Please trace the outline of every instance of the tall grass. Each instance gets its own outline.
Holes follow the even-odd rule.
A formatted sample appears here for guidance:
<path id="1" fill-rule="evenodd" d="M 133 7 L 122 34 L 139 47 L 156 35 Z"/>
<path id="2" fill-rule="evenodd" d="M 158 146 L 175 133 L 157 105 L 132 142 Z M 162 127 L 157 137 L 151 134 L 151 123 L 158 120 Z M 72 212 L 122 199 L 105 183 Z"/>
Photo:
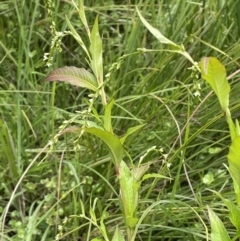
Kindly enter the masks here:
<path id="1" fill-rule="evenodd" d="M 112 114 L 113 127 L 117 135 L 122 136 L 130 126 L 146 123 L 144 128 L 127 139 L 125 146 L 128 155 L 132 157 L 129 166 L 138 165 L 139 159 L 153 146 L 163 150 L 162 154 L 158 151 L 152 151 L 144 158 L 142 164 L 151 163 L 149 171 L 171 176 L 173 181 L 148 179 L 142 183 L 140 191 L 138 216 L 143 219 L 138 231 L 136 240 L 206 240 L 206 233 L 210 233 L 206 205 L 210 205 L 222 219 L 228 228 L 230 234 L 234 231 L 225 218 L 226 210 L 220 206 L 220 200 L 209 189 L 220 191 L 225 198 L 233 199 L 234 195 L 230 177 L 223 164 L 227 162 L 226 156 L 230 140 L 227 127 L 216 97 L 212 95 L 205 99 L 211 88 L 201 80 L 201 99 L 194 97 L 194 78 L 188 62 L 182 56 L 166 52 L 166 47 L 160 44 L 142 25 L 135 11 L 136 4 L 143 16 L 166 36 L 178 44 L 183 43 L 189 53 L 198 62 L 202 56 L 215 56 L 224 63 L 229 74 L 239 69 L 239 5 L 237 1 L 151 1 L 108 1 L 85 1 L 88 22 L 93 23 L 97 13 L 99 16 L 99 27 L 103 42 L 103 53 L 104 71 L 105 75 L 113 63 L 120 62 L 119 58 L 124 56 L 119 69 L 113 73 L 106 87 L 107 98 L 115 98 L 115 107 Z M 12 0 L 1 3 L 0 37 L 0 51 L 1 55 L 0 72 L 0 141 L 0 207 L 1 221 L 6 213 L 6 219 L 1 236 L 2 240 L 54 240 L 57 234 L 64 240 L 92 240 L 101 236 L 98 229 L 88 220 L 80 215 L 84 210 L 86 217 L 90 217 L 90 206 L 94 209 L 96 216 L 100 218 L 106 207 L 109 215 L 104 221 L 109 235 L 113 236 L 116 224 L 124 231 L 124 222 L 118 202 L 118 187 L 114 168 L 110 161 L 109 154 L 102 142 L 89 135 L 83 137 L 77 142 L 80 150 L 75 150 L 77 137 L 73 134 L 62 135 L 46 159 L 47 151 L 42 149 L 58 131 L 63 122 L 77 116 L 76 124 L 82 117 L 82 111 L 88 107 L 88 91 L 65 84 L 53 84 L 45 83 L 44 78 L 51 69 L 68 65 L 86 68 L 85 54 L 71 36 L 62 39 L 63 52 L 54 54 L 53 66 L 48 69 L 43 61 L 44 52 L 49 52 L 51 41 L 50 21 L 43 1 L 38 0 L 30 2 Z M 53 1 L 53 17 L 58 31 L 68 30 L 64 15 L 68 16 L 73 26 L 86 42 L 87 38 L 72 2 Z M 233 116 L 239 117 L 239 74 L 231 80 Z M 7 213 L 5 208 L 20 177 L 39 153 L 39 157 L 23 178 Z M 215 179 L 207 185 L 202 181 L 206 174 L 211 174 Z M 94 107 L 102 116 L 101 104 L 96 102 Z M 138 48 L 154 49 L 155 51 L 142 53 Z M 171 165 L 168 169 L 164 167 L 165 155 Z M 193 118 L 188 121 L 193 112 Z"/>

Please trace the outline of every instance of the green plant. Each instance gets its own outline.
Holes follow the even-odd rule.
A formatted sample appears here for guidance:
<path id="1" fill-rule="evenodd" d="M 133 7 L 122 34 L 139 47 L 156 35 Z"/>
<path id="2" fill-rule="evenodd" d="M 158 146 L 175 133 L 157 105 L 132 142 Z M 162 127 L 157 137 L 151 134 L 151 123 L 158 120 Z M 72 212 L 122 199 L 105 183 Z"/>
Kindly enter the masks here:
<path id="1" fill-rule="evenodd" d="M 191 62 L 198 72 L 199 71 L 201 74 L 202 78 L 206 80 L 211 86 L 213 90 L 217 96 L 228 123 L 232 142 L 228 156 L 229 172 L 232 178 L 233 182 L 234 189 L 236 196 L 237 206 L 231 201 L 223 198 L 218 194 L 222 199 L 225 204 L 228 208 L 229 212 L 229 217 L 233 225 L 236 227 L 237 231 L 236 235 L 231 239 L 230 238 L 222 222 L 212 210 L 208 206 L 208 211 L 210 219 L 211 225 L 211 236 L 212 240 L 217 241 L 222 240 L 237 240 L 240 236 L 239 230 L 240 230 L 240 180 L 240 130 L 239 123 L 237 119 L 234 125 L 229 108 L 229 98 L 230 86 L 227 80 L 225 67 L 214 57 L 206 57 L 202 58 L 199 66 L 184 49 L 183 45 L 178 45 L 173 42 L 162 35 L 158 30 L 154 28 L 145 20 L 137 9 L 139 17 L 143 23 L 148 29 L 161 43 L 169 45 L 171 48 L 164 51 L 166 51 L 181 54 Z M 232 77 L 240 71 L 236 71 L 231 77 Z M 145 52 L 149 50 L 141 49 L 140 50 Z"/>
<path id="2" fill-rule="evenodd" d="M 90 107 L 88 110 L 88 116 L 93 111 L 95 119 L 101 123 L 100 126 L 89 124 L 86 117 L 86 122 L 81 128 L 73 128 L 82 135 L 85 132 L 91 133 L 104 141 L 109 148 L 119 181 L 120 189 L 120 199 L 124 218 L 127 229 L 127 234 L 128 240 L 134 240 L 136 233 L 135 227 L 138 222 L 136 214 L 138 203 L 138 192 L 141 182 L 147 178 L 152 177 L 165 177 L 158 174 L 144 175 L 145 169 L 130 170 L 123 160 L 123 146 L 126 137 L 144 126 L 142 125 L 131 128 L 120 140 L 114 135 L 111 123 L 111 110 L 114 104 L 112 99 L 108 104 L 103 86 L 108 83 L 103 81 L 102 44 L 98 29 L 98 18 L 96 18 L 92 31 L 90 32 L 84 12 L 83 1 L 79 1 L 79 15 L 88 35 L 90 43 L 89 52 L 82 40 L 72 26 L 67 17 L 66 20 L 71 31 L 72 36 L 77 40 L 87 55 L 89 65 L 95 75 L 83 69 L 78 69 L 74 67 L 67 67 L 55 70 L 50 73 L 46 79 L 49 81 L 56 80 L 68 82 L 74 85 L 87 88 L 95 92 L 94 98 L 89 101 Z M 234 182 L 234 189 L 236 194 L 238 206 L 240 202 L 239 173 L 240 168 L 238 160 L 239 152 L 239 134 L 240 132 L 238 120 L 234 126 L 228 106 L 228 99 L 230 88 L 226 80 L 226 72 L 224 67 L 214 58 L 203 58 L 200 63 L 200 67 L 192 58 L 185 49 L 183 45 L 178 45 L 173 42 L 162 35 L 158 30 L 154 28 L 145 20 L 137 9 L 138 14 L 142 22 L 148 29 L 161 43 L 166 44 L 172 48 L 164 51 L 181 54 L 191 62 L 194 69 L 202 74 L 202 78 L 208 81 L 219 99 L 222 108 L 225 113 L 230 130 L 231 137 L 233 141 L 228 158 L 229 160 L 229 170 Z M 209 207 L 209 214 L 212 230 L 212 240 L 223 240 L 230 239 L 221 222 Z M 239 230 L 238 225 L 239 221 L 237 217 L 239 213 L 238 209 L 231 201 L 224 200 L 230 212 L 230 218 L 234 226 Z M 90 212 L 93 224 L 99 228 L 105 240 L 109 240 L 103 222 L 105 214 L 101 217 L 101 226 L 97 225 L 97 220 L 92 208 Z M 103 120 L 99 119 L 99 115 L 93 106 L 94 100 L 100 95 L 102 99 L 102 104 L 105 110 Z M 113 240 L 117 239 L 124 240 L 124 238 L 116 227 L 115 234 Z M 140 51 L 147 52 L 152 50 L 140 49 Z M 240 236 L 238 232 L 233 241 Z"/>
<path id="3" fill-rule="evenodd" d="M 96 1 L 91 0 L 85 1 L 84 10 L 91 35 L 96 15 L 99 15 L 99 26 L 102 43 L 103 85 L 106 96 L 106 105 L 102 103 L 101 89 L 89 64 L 91 55 L 89 36 L 79 18 L 78 0 L 64 1 L 51 0 L 44 6 L 43 1 L 24 1 L 10 0 L 0 4 L 0 54 L 0 158 L 0 216 L 1 230 L 0 239 L 12 241 L 29 240 L 48 241 L 56 239 L 73 241 L 86 240 L 120 239 L 127 236 L 127 231 L 123 205 L 119 197 L 120 183 L 106 144 L 99 138 L 88 132 L 83 128 L 108 129 L 123 145 L 123 160 L 137 182 L 138 201 L 136 213 L 132 214 L 132 209 L 124 209 L 132 216 L 128 220 L 138 219 L 136 226 L 128 231 L 138 241 L 209 240 L 210 225 L 206 205 L 217 213 L 230 237 L 235 235 L 235 229 L 228 219 L 227 205 L 237 212 L 227 201 L 235 199 L 231 179 L 223 165 L 228 149 L 229 137 L 226 123 L 218 102 L 206 81 L 199 79 L 199 66 L 183 56 L 189 54 L 195 61 L 204 56 L 217 56 L 230 73 L 235 71 L 239 61 L 238 1 L 215 0 L 211 1 L 145 0 L 137 3 L 142 15 L 165 35 L 159 39 L 169 36 L 168 44 L 162 44 L 141 24 L 134 5 L 137 1 L 102 0 Z M 62 66 L 79 66 L 72 69 L 78 76 L 73 81 L 90 88 L 74 87 L 68 84 L 43 82 L 47 72 Z M 239 75 L 231 77 L 231 92 L 229 107 L 233 119 L 239 118 Z M 81 45 L 72 37 L 75 30 L 87 48 L 87 53 L 81 49 Z M 105 119 L 105 108 L 111 111 L 111 126 Z M 50 52 L 43 57 L 49 61 L 47 69 L 42 58 L 44 52 Z M 135 132 L 129 126 L 144 126 Z M 71 70 L 67 67 L 59 69 L 64 73 Z M 54 35 L 53 42 L 49 41 L 50 32 Z M 172 176 L 173 181 L 159 176 Z M 130 177 L 122 180 L 122 187 L 125 179 L 134 184 Z M 54 54 L 55 50 L 63 53 Z M 69 26 L 66 15 L 73 30 Z M 221 201 L 221 196 L 226 202 Z"/>
<path id="4" fill-rule="evenodd" d="M 112 161 L 115 167 L 117 177 L 119 181 L 120 193 L 119 199 L 122 212 L 126 227 L 127 236 L 127 240 L 134 240 L 136 235 L 135 229 L 138 222 L 137 211 L 138 206 L 139 189 L 141 182 L 149 178 L 168 178 L 158 173 L 152 174 L 144 174 L 148 169 L 148 165 L 134 167 L 131 170 L 123 159 L 124 150 L 123 146 L 127 137 L 144 127 L 145 124 L 143 124 L 128 128 L 127 132 L 120 138 L 115 135 L 111 123 L 111 112 L 114 105 L 114 99 L 107 100 L 104 88 L 107 83 L 112 71 L 114 71 L 114 67 L 119 65 L 119 63 L 114 64 L 109 71 L 105 82 L 103 76 L 102 41 L 99 33 L 98 24 L 98 17 L 96 17 L 92 30 L 89 27 L 85 15 L 83 1 L 79 0 L 79 6 L 75 5 L 82 23 L 84 26 L 89 39 L 90 46 L 88 49 L 80 36 L 74 29 L 67 16 L 66 19 L 70 31 L 65 31 L 62 35 L 54 29 L 55 38 L 51 52 L 58 46 L 59 36 L 65 36 L 68 34 L 72 35 L 86 53 L 88 64 L 94 74 L 83 68 L 69 67 L 59 68 L 50 72 L 45 81 L 63 81 L 73 85 L 89 89 L 94 93 L 89 95 L 90 99 L 88 101 L 89 107 L 85 114 L 83 111 L 82 126 L 78 127 L 74 126 L 67 127 L 68 124 L 75 122 L 74 118 L 66 123 L 61 129 L 62 129 L 54 139 L 51 145 L 57 142 L 59 137 L 62 133 L 71 132 L 79 133 L 78 141 L 84 133 L 90 133 L 101 139 L 108 147 L 110 151 Z M 106 211 L 102 213 L 99 227 L 96 216 L 94 212 L 94 207 L 89 210 L 91 217 L 90 222 L 98 228 L 105 240 L 109 240 L 104 224 L 104 220 L 106 215 Z M 94 107 L 96 99 L 101 95 L 102 105 L 104 112 L 103 119 Z M 125 240 L 117 226 L 112 240 Z M 85 215 L 83 205 L 81 205 L 83 214 L 79 216 L 88 219 Z M 47 66 L 52 60 L 51 53 L 48 59 Z M 90 117 L 93 117 L 93 121 L 89 121 Z M 58 235 L 57 239 L 61 238 Z"/>
<path id="5" fill-rule="evenodd" d="M 230 238 L 224 226 L 221 221 L 213 211 L 208 207 L 212 231 L 212 240 L 216 241 L 218 240 L 237 240 L 240 236 L 240 208 L 239 210 L 240 202 L 240 175 L 239 177 L 240 169 L 240 129 L 238 120 L 236 118 L 235 125 L 232 119 L 230 110 L 229 109 L 229 100 L 230 86 L 227 79 L 225 67 L 215 58 L 211 57 L 208 58 L 204 57 L 200 62 L 202 78 L 204 78 L 211 86 L 213 90 L 217 96 L 222 109 L 224 112 L 229 126 L 230 134 L 232 142 L 229 149 L 228 159 L 229 167 L 227 167 L 233 181 L 233 185 L 236 197 L 237 207 L 232 201 L 225 199 L 219 194 L 224 203 L 227 207 L 229 211 L 229 218 L 234 226 L 235 226 L 237 231 L 236 235 L 231 239 Z"/>

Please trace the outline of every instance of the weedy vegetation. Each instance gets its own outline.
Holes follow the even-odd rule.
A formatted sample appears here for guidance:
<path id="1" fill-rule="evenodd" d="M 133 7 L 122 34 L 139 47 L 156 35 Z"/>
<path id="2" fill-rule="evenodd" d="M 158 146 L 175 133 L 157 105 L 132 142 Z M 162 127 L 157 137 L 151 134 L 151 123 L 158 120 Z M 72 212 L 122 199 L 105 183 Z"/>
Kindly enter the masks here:
<path id="1" fill-rule="evenodd" d="M 174 0 L 146 1 L 91 1 L 75 0 L 63 1 L 47 0 L 23 1 L 12 0 L 1 3 L 0 40 L 1 61 L 0 66 L 0 181 L 0 240 L 21 241 L 79 240 L 96 241 L 173 241 L 188 240 L 235 241 L 240 240 L 240 153 L 239 100 L 240 2 L 223 0 L 211 1 L 178 1 Z"/>

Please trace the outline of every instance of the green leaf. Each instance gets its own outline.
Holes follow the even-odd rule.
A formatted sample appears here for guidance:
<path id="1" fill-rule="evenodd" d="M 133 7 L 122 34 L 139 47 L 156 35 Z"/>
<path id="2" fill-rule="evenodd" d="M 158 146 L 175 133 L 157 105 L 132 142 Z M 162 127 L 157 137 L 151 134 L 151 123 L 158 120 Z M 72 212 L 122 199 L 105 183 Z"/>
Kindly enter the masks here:
<path id="1" fill-rule="evenodd" d="M 236 118 L 235 123 L 235 128 L 236 136 L 240 136 L 240 128 L 238 120 Z"/>
<path id="2" fill-rule="evenodd" d="M 231 240 L 222 222 L 216 214 L 208 207 L 208 211 L 211 225 L 211 240 L 214 241 L 231 241 Z"/>
<path id="3" fill-rule="evenodd" d="M 181 54 L 182 55 L 192 63 L 197 69 L 199 68 L 190 55 L 185 50 L 183 45 L 178 45 L 173 42 L 167 38 L 158 30 L 150 25 L 146 20 L 141 14 L 138 9 L 137 7 L 136 9 L 138 14 L 140 18 L 140 19 L 145 26 L 161 43 L 170 45 L 171 49 L 165 51 Z"/>
<path id="4" fill-rule="evenodd" d="M 153 174 L 148 174 L 144 175 L 141 181 L 143 181 L 150 178 L 158 178 L 163 179 L 161 178 L 166 179 L 172 180 L 172 178 L 159 174 L 155 173 L 151 173 Z"/>
<path id="5" fill-rule="evenodd" d="M 91 121 L 87 120 L 88 121 L 84 120 L 74 120 L 74 123 L 80 124 L 81 126 L 85 126 L 85 124 L 88 128 L 93 127 L 104 130 L 101 125 L 98 125 L 95 121 Z M 95 116 L 95 112 L 94 115 L 94 117 L 98 120 L 97 117 L 99 116 Z M 101 120 L 99 120 L 100 124 L 101 122 Z"/>
<path id="6" fill-rule="evenodd" d="M 2 159 L 7 161 L 4 164 L 3 162 L 3 167 L 4 165 L 7 167 L 9 166 L 10 175 L 12 180 L 14 180 L 15 185 L 19 176 L 18 169 L 18 167 L 16 161 L 16 154 L 13 140 L 8 129 L 7 124 L 2 121 L 2 119 L 0 119 L 0 138 L 1 150 L 3 151 L 5 158 Z"/>
<path id="7" fill-rule="evenodd" d="M 219 192 L 212 190 L 211 191 L 221 198 L 224 203 L 227 207 L 229 211 L 229 218 L 234 226 L 236 227 L 237 231 L 237 235 L 239 235 L 240 233 L 240 211 L 239 207 L 238 207 L 230 200 L 223 198 L 221 194 Z"/>
<path id="8" fill-rule="evenodd" d="M 136 212 L 138 204 L 138 194 L 139 184 L 134 178 L 131 173 L 131 172 L 128 167 L 124 161 L 121 161 L 120 165 L 117 168 L 117 174 L 119 179 L 120 187 L 121 199 L 124 211 L 124 213 L 126 224 L 128 228 L 133 228 L 136 224 L 138 220 L 136 216 Z"/>
<path id="9" fill-rule="evenodd" d="M 126 219 L 126 224 L 128 228 L 133 229 L 136 225 L 138 221 L 138 218 L 137 218 L 133 216 L 126 216 L 125 221 Z"/>
<path id="10" fill-rule="evenodd" d="M 222 152 L 222 148 L 220 147 L 212 147 L 208 148 L 208 153 L 211 154 L 216 154 L 220 152 L 221 150 Z"/>
<path id="11" fill-rule="evenodd" d="M 83 217 L 87 216 L 85 214 L 85 207 L 81 199 L 79 200 L 80 204 Z"/>
<path id="12" fill-rule="evenodd" d="M 238 136 L 239 136 L 239 131 L 238 127 L 235 127 L 234 123 L 231 117 L 230 111 L 229 110 L 226 114 L 227 121 L 229 126 L 230 134 L 232 140 Z"/>
<path id="13" fill-rule="evenodd" d="M 117 226 L 115 230 L 115 231 L 112 241 L 125 241 L 125 240 L 118 226 Z"/>
<path id="14" fill-rule="evenodd" d="M 136 181 L 139 181 L 142 177 L 148 170 L 150 166 L 149 164 L 145 164 L 145 165 L 138 166 L 133 168 L 131 171 L 132 175 Z"/>
<path id="15" fill-rule="evenodd" d="M 125 142 L 126 138 L 143 127 L 147 124 L 141 124 L 143 125 L 139 125 L 132 127 L 128 128 L 128 129 L 125 135 L 123 137 L 122 136 L 120 140 L 122 144 Z"/>
<path id="16" fill-rule="evenodd" d="M 210 185 L 214 180 L 214 176 L 212 172 L 208 172 L 207 175 L 206 173 L 202 179 L 202 182 L 207 185 Z"/>
<path id="17" fill-rule="evenodd" d="M 239 207 L 236 206 L 232 201 L 227 199 L 223 199 L 224 202 L 228 208 L 229 212 L 230 212 L 229 217 L 232 223 L 236 228 L 237 230 L 237 234 L 240 235 L 240 211 Z"/>
<path id="18" fill-rule="evenodd" d="M 92 221 L 96 224 L 97 224 L 97 220 L 96 215 L 93 209 L 93 207 L 92 209 L 91 206 L 89 211 Z"/>
<path id="19" fill-rule="evenodd" d="M 213 57 L 205 57 L 201 59 L 200 65 L 202 78 L 206 80 L 211 86 L 213 90 L 217 96 L 219 100 L 220 104 L 222 108 L 225 112 L 228 112 L 229 98 L 230 86 L 227 80 L 226 75 L 226 71 L 225 67 L 221 64 L 219 60 Z"/>
<path id="20" fill-rule="evenodd" d="M 112 160 L 115 166 L 118 167 L 122 160 L 123 154 L 123 147 L 118 137 L 109 132 L 102 129 L 96 125 L 95 127 L 85 127 L 84 130 L 86 132 L 94 135 L 100 138 L 100 139 L 106 143 L 109 148 L 111 157 L 112 157 Z M 82 130 L 84 129 L 74 126 L 70 126 L 60 133 L 62 134 L 70 132 L 74 132 L 76 133 L 84 131 Z"/>
<path id="21" fill-rule="evenodd" d="M 98 17 L 97 15 L 91 34 L 90 38 L 91 46 L 90 44 L 91 61 L 91 66 L 94 73 L 97 78 L 98 83 L 100 86 L 103 82 L 103 75 L 102 56 L 102 41 L 99 33 L 98 26 Z"/>
<path id="22" fill-rule="evenodd" d="M 180 45 L 178 45 L 173 42 L 167 38 L 163 35 L 162 34 L 160 31 L 150 25 L 146 20 L 141 14 L 139 10 L 138 9 L 137 7 L 136 9 L 138 14 L 140 18 L 140 19 L 145 26 L 161 43 L 166 44 L 173 46 L 175 50 L 179 50 L 184 51 L 183 47 Z"/>
<path id="23" fill-rule="evenodd" d="M 75 67 L 71 66 L 73 67 L 67 67 L 59 68 L 50 72 L 48 76 L 47 76 L 45 80 L 48 81 L 63 81 L 71 84 L 72 85 L 73 85 L 85 88 L 92 90 L 96 92 L 98 87 L 97 81 L 96 80 L 94 76 L 88 71 L 83 68 L 79 68 Z"/>
<path id="24" fill-rule="evenodd" d="M 104 126 L 105 130 L 110 132 L 113 133 L 111 121 L 111 113 L 112 107 L 114 104 L 114 99 L 113 99 L 105 106 L 104 119 Z"/>
<path id="25" fill-rule="evenodd" d="M 101 217 L 100 225 L 100 229 L 102 234 L 105 238 L 105 240 L 108 240 L 107 236 L 108 238 L 108 236 L 105 224 L 104 223 L 102 218 Z"/>
<path id="26" fill-rule="evenodd" d="M 78 11 L 79 9 L 79 16 L 89 36 L 90 36 L 90 32 L 87 22 L 85 13 L 84 8 L 84 2 L 83 0 L 79 0 L 78 9 L 79 7 Z"/>
<path id="27" fill-rule="evenodd" d="M 70 33 L 75 39 L 79 44 L 85 52 L 87 55 L 90 61 L 90 56 L 86 47 L 82 39 L 78 33 L 76 31 L 69 20 L 67 16 L 65 18 L 68 26 L 70 29 L 71 30 Z"/>
<path id="28" fill-rule="evenodd" d="M 236 195 L 237 195 L 238 204 L 240 204 L 240 192 L 239 194 L 240 186 L 240 136 L 234 138 L 230 147 L 229 154 L 228 153 L 229 171 L 230 173 L 234 182 L 235 186 L 234 185 Z"/>
<path id="29" fill-rule="evenodd" d="M 93 128 L 85 128 L 85 131 L 89 133 L 93 134 L 98 137 L 106 143 L 110 150 L 111 155 L 115 166 L 117 166 L 122 162 L 123 152 L 123 148 L 121 143 L 118 137 L 107 131 L 92 127 Z"/>

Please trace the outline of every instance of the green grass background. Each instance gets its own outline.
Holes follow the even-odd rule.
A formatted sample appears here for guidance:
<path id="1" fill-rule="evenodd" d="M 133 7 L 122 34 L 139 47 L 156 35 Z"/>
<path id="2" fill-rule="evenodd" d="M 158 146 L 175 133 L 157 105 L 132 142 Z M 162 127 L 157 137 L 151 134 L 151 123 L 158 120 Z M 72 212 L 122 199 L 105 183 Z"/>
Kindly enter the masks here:
<path id="1" fill-rule="evenodd" d="M 200 1 L 159 0 L 133 1 L 93 1 L 89 0 L 85 2 L 88 23 L 93 25 L 95 17 L 99 14 L 99 27 L 103 42 L 103 53 L 104 69 L 105 75 L 113 63 L 117 62 L 121 56 L 126 55 L 119 70 L 112 74 L 106 89 L 107 96 L 116 98 L 113 110 L 113 129 L 120 137 L 129 127 L 139 124 L 148 123 L 143 129 L 128 139 L 125 146 L 135 166 L 148 149 L 155 146 L 169 156 L 167 160 L 172 164 L 169 170 L 162 170 L 163 156 L 159 151 L 151 152 L 144 158 L 143 163 L 152 162 L 149 173 L 159 172 L 164 175 L 171 175 L 172 181 L 149 179 L 143 182 L 140 191 L 138 216 L 146 215 L 139 229 L 136 240 L 174 240 L 205 240 L 210 231 L 207 210 L 207 204 L 217 213 L 226 226 L 230 235 L 235 232 L 227 217 L 227 211 L 219 199 L 210 189 L 218 191 L 226 198 L 234 200 L 233 185 L 225 167 L 230 139 L 226 122 L 216 97 L 212 94 L 203 102 L 211 90 L 209 85 L 201 80 L 201 99 L 194 97 L 194 77 L 188 68 L 192 65 L 182 56 L 164 51 L 167 47 L 159 43 L 148 31 L 139 20 L 135 9 L 137 5 L 145 18 L 168 38 L 178 44 L 183 44 L 195 61 L 199 61 L 203 56 L 215 56 L 226 66 L 228 75 L 239 69 L 240 43 L 240 2 L 232 0 Z M 0 151 L 0 212 L 1 220 L 17 182 L 29 165 L 40 152 L 39 157 L 24 177 L 11 203 L 1 235 L 2 240 L 47 241 L 53 240 L 57 234 L 61 234 L 57 225 L 63 225 L 62 240 L 90 240 L 101 236 L 96 227 L 80 216 L 82 212 L 80 200 L 83 204 L 86 216 L 90 217 L 89 210 L 93 206 L 99 219 L 106 207 L 110 216 L 104 221 L 111 238 L 117 224 L 124 233 L 124 223 L 118 203 L 118 185 L 114 168 L 109 158 L 109 152 L 101 141 L 88 135 L 77 141 L 81 150 L 74 151 L 76 135 L 66 134 L 60 138 L 47 158 L 40 162 L 48 153 L 40 151 L 58 131 L 63 122 L 78 114 L 77 121 L 82 118 L 81 112 L 87 108 L 88 91 L 62 83 L 46 83 L 44 79 L 51 69 L 64 66 L 74 66 L 88 68 L 85 59 L 85 55 L 74 39 L 69 36 L 62 39 L 62 52 L 54 55 L 53 65 L 47 69 L 42 55 L 50 50 L 51 40 L 50 22 L 43 0 L 26 1 L 8 0 L 0 3 L 0 117 L 2 121 Z M 66 14 L 77 31 L 86 42 L 86 34 L 71 1 L 53 1 L 53 17 L 58 31 L 67 31 Z M 239 74 L 231 79 L 231 96 L 230 105 L 234 118 L 239 118 Z M 210 172 L 215 179 L 208 185 L 203 182 L 203 177 Z M 137 48 L 156 49 L 156 52 L 140 53 Z M 183 133 L 180 140 L 172 147 L 179 135 L 176 121 Z M 103 115 L 100 101 L 95 103 L 95 108 Z M 194 118 L 188 123 L 188 119 L 195 110 Z"/>

